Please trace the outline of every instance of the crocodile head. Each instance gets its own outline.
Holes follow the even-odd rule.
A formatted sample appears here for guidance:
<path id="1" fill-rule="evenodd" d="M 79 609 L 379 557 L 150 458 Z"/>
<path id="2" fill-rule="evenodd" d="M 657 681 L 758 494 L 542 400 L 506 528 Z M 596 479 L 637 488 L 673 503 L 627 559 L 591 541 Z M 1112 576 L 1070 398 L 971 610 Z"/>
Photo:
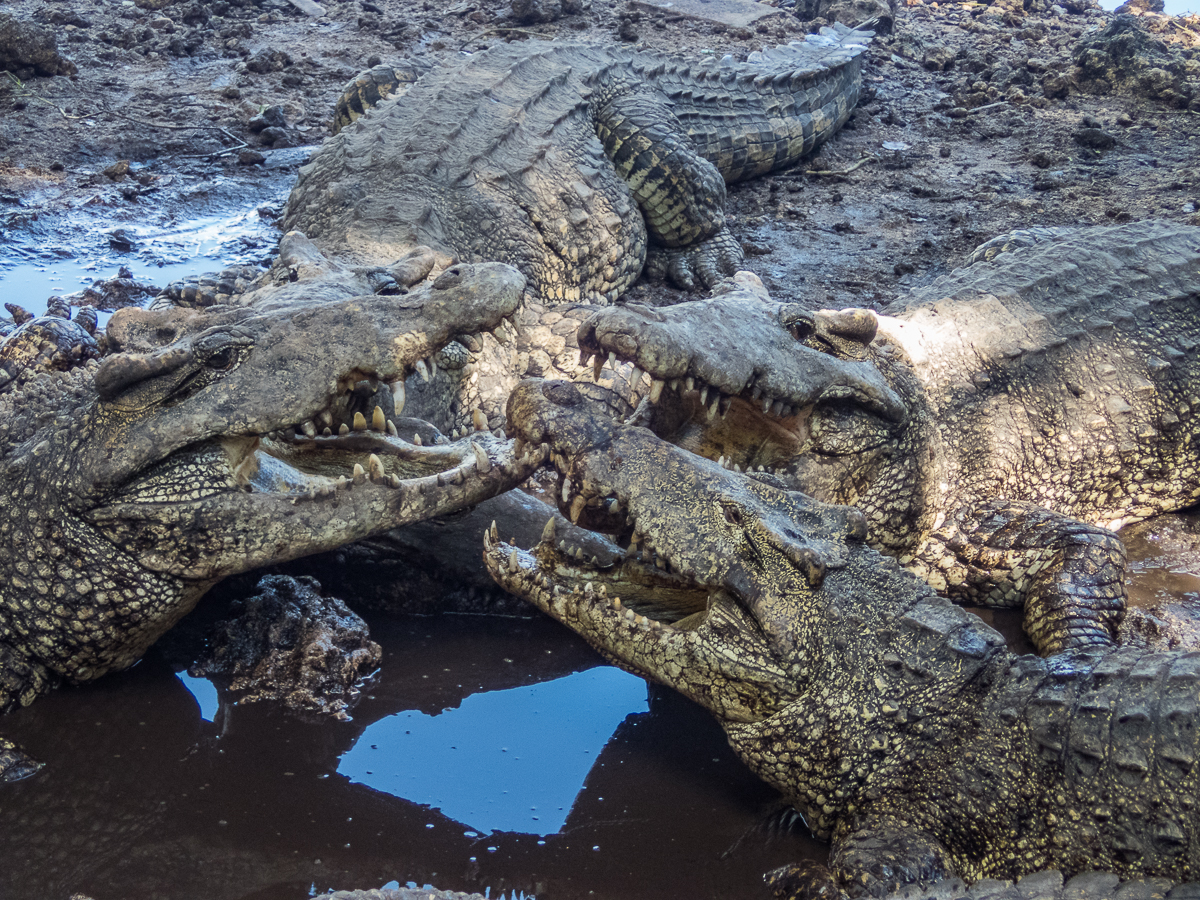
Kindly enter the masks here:
<path id="1" fill-rule="evenodd" d="M 850 614 L 837 600 L 853 600 L 842 573 L 862 547 L 866 523 L 855 509 L 823 505 L 802 494 L 780 488 L 771 476 L 745 477 L 659 439 L 646 429 L 617 423 L 577 385 L 564 382 L 523 382 L 509 399 L 508 416 L 522 443 L 545 444 L 561 477 L 560 502 L 578 524 L 613 535 L 614 552 L 588 561 L 555 544 L 551 533 L 530 551 L 503 543 L 494 532 L 485 537 L 485 560 L 492 575 L 505 589 L 527 599 L 572 628 L 619 665 L 674 688 L 712 711 L 723 723 L 756 722 L 770 717 L 804 693 L 823 666 L 827 619 Z"/>
<path id="2" fill-rule="evenodd" d="M 719 296 L 656 309 L 630 304 L 604 309 L 592 315 L 578 331 L 581 355 L 595 358 L 597 374 L 605 362 L 628 362 L 651 378 L 650 398 L 654 406 L 645 422 L 659 434 L 702 455 L 747 468 L 779 468 L 834 437 L 828 422 L 858 415 L 875 424 L 872 444 L 879 445 L 905 421 L 909 407 L 881 372 L 870 345 L 876 333 L 876 316 L 868 310 L 812 311 L 799 304 L 772 302 L 754 275 L 743 273 Z"/>
<path id="3" fill-rule="evenodd" d="M 3 415 L 0 527 L 5 539 L 0 552 L 0 707 L 28 700 L 58 677 L 82 682 L 133 662 L 219 579 L 245 570 L 333 548 L 365 536 L 467 506 L 512 487 L 530 474 L 540 457 L 514 455 L 512 443 L 484 432 L 455 444 L 421 445 L 404 424 L 390 389 L 457 334 L 492 329 L 518 306 L 525 280 L 514 270 L 501 264 L 458 265 L 433 282 L 404 294 L 293 304 L 266 312 L 249 309 L 120 311 L 108 325 L 109 346 L 120 351 L 64 373 L 41 373 L 0 398 Z"/>
<path id="4" fill-rule="evenodd" d="M 930 423 L 920 384 L 904 352 L 887 336 L 877 336 L 878 318 L 866 309 L 814 310 L 801 304 L 771 301 L 756 276 L 740 272 L 719 296 L 655 310 L 630 304 L 596 311 L 578 331 L 582 358 L 595 357 L 594 369 L 598 378 L 606 361 L 631 364 L 651 377 L 650 404 L 644 404 L 635 420 L 671 442 L 736 470 L 772 471 L 788 485 L 826 501 L 862 505 L 870 510 L 872 545 L 899 550 L 916 533 L 912 524 L 927 515 L 933 472 L 928 457 Z"/>

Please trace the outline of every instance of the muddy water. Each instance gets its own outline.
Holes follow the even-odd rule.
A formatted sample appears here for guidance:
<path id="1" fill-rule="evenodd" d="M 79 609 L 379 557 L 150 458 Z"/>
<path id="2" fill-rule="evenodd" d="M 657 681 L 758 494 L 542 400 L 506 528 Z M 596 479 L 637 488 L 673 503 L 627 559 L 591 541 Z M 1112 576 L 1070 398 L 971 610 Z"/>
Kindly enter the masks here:
<path id="1" fill-rule="evenodd" d="M 48 766 L 36 776 L 0 792 L 0 898 L 64 898 L 79 890 L 99 900 L 190 897 L 294 900 L 328 889 L 406 883 L 538 898 L 761 898 L 761 873 L 790 859 L 824 857 L 827 848 L 779 825 L 778 800 L 733 757 L 714 722 L 695 705 L 611 667 L 564 629 L 547 620 L 446 616 L 372 622 L 372 634 L 386 649 L 385 661 L 350 723 L 306 724 L 259 706 L 237 707 L 208 682 L 180 676 L 154 653 L 134 669 L 83 688 L 60 690 L 3 720 L 4 730 Z M 1200 516 L 1166 516 L 1125 535 L 1135 556 L 1131 592 L 1136 602 L 1190 608 L 1200 604 Z"/>
<path id="2" fill-rule="evenodd" d="M 372 623 L 373 636 L 386 648 L 385 664 L 350 723 L 307 725 L 258 707 L 235 707 L 197 690 L 198 700 L 171 668 L 151 657 L 129 672 L 84 688 L 59 691 L 4 720 L 5 731 L 48 765 L 40 774 L 0 793 L 0 898 L 67 898 L 73 890 L 107 898 L 303 898 L 313 890 L 410 883 L 548 898 L 760 897 L 761 872 L 799 856 L 826 852 L 802 836 L 771 828 L 777 799 L 733 758 L 714 722 L 691 703 L 608 666 L 566 630 L 548 621 L 448 616 Z"/>
<path id="3" fill-rule="evenodd" d="M 115 278 L 122 267 L 129 269 L 136 281 L 161 288 L 174 281 L 236 265 L 259 265 L 271 256 L 279 236 L 274 220 L 294 180 L 295 169 L 313 152 L 311 146 L 268 152 L 265 165 L 237 179 L 216 172 L 193 180 L 161 174 L 155 165 L 135 166 L 127 185 L 135 188 L 137 175 L 154 185 L 144 196 L 113 206 L 110 193 L 99 187 L 91 201 L 63 203 L 52 187 L 28 199 L 28 206 L 6 211 L 0 219 L 0 301 L 18 304 L 35 313 L 43 312 L 50 295 L 69 295 L 91 285 L 95 280 Z"/>

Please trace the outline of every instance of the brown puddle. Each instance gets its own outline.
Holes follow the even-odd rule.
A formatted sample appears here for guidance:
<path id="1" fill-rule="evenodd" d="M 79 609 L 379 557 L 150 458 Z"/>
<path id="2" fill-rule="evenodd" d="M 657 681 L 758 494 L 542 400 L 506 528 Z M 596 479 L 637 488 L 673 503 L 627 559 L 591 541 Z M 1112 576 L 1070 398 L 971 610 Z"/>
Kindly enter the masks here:
<path id="1" fill-rule="evenodd" d="M 385 664 L 349 723 L 305 724 L 260 706 L 222 706 L 209 723 L 182 681 L 161 661 L 150 657 L 132 670 L 83 688 L 59 690 L 3 720 L 4 732 L 47 766 L 38 775 L 0 790 L 0 898 L 66 899 L 77 890 L 99 900 L 206 897 L 296 900 L 324 890 L 377 887 L 392 882 L 538 898 L 763 898 L 762 872 L 803 856 L 823 858 L 827 850 L 801 833 L 776 828 L 777 797 L 735 759 L 709 715 L 676 695 L 613 669 L 572 635 L 550 621 L 446 616 L 372 622 L 372 636 L 385 647 Z M 398 721 L 430 742 L 443 740 L 468 757 L 456 775 L 450 761 L 415 771 L 412 745 L 389 760 L 376 730 Z M 498 781 L 479 788 L 487 797 L 444 797 L 447 814 L 356 782 L 367 772 L 402 783 L 410 794 L 444 795 L 473 771 L 492 765 Z M 520 769 L 507 773 L 488 757 L 534 755 L 525 777 L 530 797 L 521 796 Z M 614 712 L 612 698 L 625 698 L 631 713 Z M 347 776 L 354 755 L 369 761 Z M 454 732 L 432 733 L 454 718 Z"/>
<path id="2" fill-rule="evenodd" d="M 765 898 L 761 873 L 798 858 L 824 859 L 828 848 L 805 837 L 803 826 L 784 827 L 778 799 L 735 759 L 710 716 L 680 697 L 612 668 L 574 636 L 548 620 L 453 616 L 372 621 L 372 635 L 385 648 L 384 664 L 348 723 L 306 724 L 261 705 L 216 705 L 216 690 L 201 681 L 205 711 L 170 667 L 153 654 L 132 670 L 83 688 L 59 690 L 4 719 L 3 731 L 48 765 L 32 778 L 0 790 L 0 898 L 64 900 L 78 890 L 98 900 L 206 897 L 252 900 L 298 900 L 326 890 L 411 883 L 511 897 L 671 900 L 675 898 Z M 1200 514 L 1164 516 L 1124 532 L 1132 556 L 1130 596 L 1135 604 L 1193 617 L 1200 600 Z M 1007 634 L 1020 622 L 998 621 Z"/>

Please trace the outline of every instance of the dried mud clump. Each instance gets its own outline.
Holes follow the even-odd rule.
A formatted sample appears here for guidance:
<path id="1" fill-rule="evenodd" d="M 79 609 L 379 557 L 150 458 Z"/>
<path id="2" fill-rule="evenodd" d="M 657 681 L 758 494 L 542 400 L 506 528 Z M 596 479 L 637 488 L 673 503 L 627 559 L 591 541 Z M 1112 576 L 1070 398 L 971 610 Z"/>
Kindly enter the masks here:
<path id="1" fill-rule="evenodd" d="M 1096 35 L 1084 38 L 1076 47 L 1073 54 L 1076 67 L 1073 79 L 1080 90 L 1092 94 L 1127 92 L 1175 107 L 1200 111 L 1200 28 L 1194 31 L 1180 23 L 1188 21 L 1129 15 L 1120 15 Z M 1149 29 L 1156 26 L 1164 32 L 1161 37 Z"/>
<path id="2" fill-rule="evenodd" d="M 230 676 L 229 691 L 239 692 L 238 703 L 274 700 L 299 713 L 330 715 L 343 720 L 359 694 L 354 685 L 378 667 L 382 654 L 380 646 L 369 639 L 367 624 L 337 598 L 322 596 L 318 582 L 308 577 L 266 576 L 258 582 L 259 595 L 232 603 L 233 618 L 218 623 L 209 637 L 209 652 L 188 670 L 195 677 Z"/>
<path id="3" fill-rule="evenodd" d="M 76 75 L 77 71 L 75 64 L 59 54 L 54 33 L 49 29 L 30 22 L 21 21 L 8 14 L 0 13 L 0 71 L 9 71 L 22 80 L 38 76 Z"/>

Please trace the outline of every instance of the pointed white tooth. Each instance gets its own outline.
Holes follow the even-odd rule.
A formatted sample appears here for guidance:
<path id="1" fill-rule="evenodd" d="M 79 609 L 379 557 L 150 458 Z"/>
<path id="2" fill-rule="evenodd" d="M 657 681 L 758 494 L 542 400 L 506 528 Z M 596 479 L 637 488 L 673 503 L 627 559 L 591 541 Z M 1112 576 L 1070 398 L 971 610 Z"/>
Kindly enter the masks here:
<path id="1" fill-rule="evenodd" d="M 331 427 L 333 420 L 331 411 L 325 410 L 317 415 L 317 422 L 324 427 Z"/>
<path id="2" fill-rule="evenodd" d="M 366 473 L 361 464 L 355 463 L 353 470 L 353 480 L 355 484 L 362 484 L 366 479 Z"/>
<path id="3" fill-rule="evenodd" d="M 423 381 L 428 383 L 431 379 L 429 368 L 425 360 L 422 359 L 417 361 L 415 365 L 415 371 L 419 374 Z"/>
<path id="4" fill-rule="evenodd" d="M 693 376 L 687 376 L 685 380 L 685 390 L 689 392 L 694 390 L 695 382 Z"/>
<path id="5" fill-rule="evenodd" d="M 712 422 L 718 414 L 720 402 L 720 396 L 718 392 L 715 392 L 711 403 L 708 407 L 707 416 L 707 421 Z"/>
<path id="6" fill-rule="evenodd" d="M 669 384 L 672 391 L 678 393 L 680 385 L 680 380 L 677 378 L 671 380 Z"/>
<path id="7" fill-rule="evenodd" d="M 402 482 L 399 476 L 395 474 L 392 474 L 389 480 L 391 487 L 398 489 L 402 486 Z"/>
<path id="8" fill-rule="evenodd" d="M 470 446 L 475 457 L 477 469 L 480 474 L 487 474 L 491 469 L 491 462 L 483 448 L 477 443 L 472 441 Z"/>
<path id="9" fill-rule="evenodd" d="M 317 434 L 316 425 L 310 420 L 303 423 L 301 427 L 302 432 L 309 438 L 314 438 Z"/>
<path id="10" fill-rule="evenodd" d="M 570 510 L 570 517 L 572 522 L 577 524 L 585 506 L 586 502 L 582 495 L 578 495 L 572 502 Z"/>
<path id="11" fill-rule="evenodd" d="M 353 430 L 357 432 L 366 431 L 368 426 L 365 418 L 361 412 L 355 412 L 353 419 Z"/>
<path id="12" fill-rule="evenodd" d="M 764 396 L 762 400 L 763 413 L 765 414 L 769 412 L 773 401 L 769 396 Z"/>
<path id="13" fill-rule="evenodd" d="M 394 415 L 398 416 L 402 415 L 406 404 L 406 392 L 405 383 L 402 379 L 396 381 L 392 386 L 394 410 Z"/>
<path id="14" fill-rule="evenodd" d="M 414 433 L 412 443 L 417 446 L 422 446 L 423 442 L 421 437 L 419 433 Z"/>
<path id="15" fill-rule="evenodd" d="M 562 502 L 566 503 L 570 501 L 570 484 L 569 479 L 564 479 L 562 490 Z"/>
<path id="16" fill-rule="evenodd" d="M 627 607 L 624 611 L 623 615 L 626 619 L 630 621 L 634 621 L 636 615 L 632 609 Z"/>
<path id="17" fill-rule="evenodd" d="M 368 468 L 370 475 L 372 481 L 384 480 L 386 477 L 380 458 L 375 454 L 370 454 L 368 462 Z"/>
<path id="18" fill-rule="evenodd" d="M 662 379 L 652 379 L 649 397 L 651 403 L 655 403 L 659 402 L 665 383 Z"/>
<path id="19" fill-rule="evenodd" d="M 548 543 L 553 543 L 555 535 L 555 520 L 553 517 L 549 517 L 543 529 L 541 540 Z"/>
<path id="20" fill-rule="evenodd" d="M 491 524 L 489 527 L 489 532 L 493 541 L 499 541 L 499 535 L 496 520 L 492 520 Z"/>
<path id="21" fill-rule="evenodd" d="M 338 432 L 339 436 L 344 436 L 350 433 L 350 428 L 348 424 L 343 422 L 339 427 Z"/>
<path id="22" fill-rule="evenodd" d="M 622 608 L 622 602 L 620 596 L 612 598 L 611 603 L 614 609 L 615 610 L 620 611 Z"/>
<path id="23" fill-rule="evenodd" d="M 621 511 L 621 506 L 618 499 L 614 498 L 610 502 L 608 506 L 608 512 L 612 515 L 618 515 Z"/>
<path id="24" fill-rule="evenodd" d="M 431 355 L 428 359 L 427 363 L 429 367 L 430 374 L 430 378 L 436 377 L 437 371 L 437 366 L 435 357 Z"/>
<path id="25" fill-rule="evenodd" d="M 518 550 L 514 547 L 509 556 L 508 565 L 509 572 L 512 574 L 516 574 L 519 570 L 518 555 Z"/>
<path id="26" fill-rule="evenodd" d="M 734 463 L 732 468 L 735 473 L 739 473 L 740 474 L 742 470 L 738 464 Z"/>
<path id="27" fill-rule="evenodd" d="M 481 409 L 477 408 L 471 414 L 473 427 L 477 431 L 484 431 L 488 430 L 488 421 L 486 416 Z"/>
<path id="28" fill-rule="evenodd" d="M 398 432 L 395 425 L 393 421 L 389 420 L 387 424 L 386 430 L 388 435 L 394 437 L 398 437 Z"/>
<path id="29" fill-rule="evenodd" d="M 332 437 L 332 432 L 329 427 L 325 427 L 322 432 L 322 436 L 327 437 Z"/>
<path id="30" fill-rule="evenodd" d="M 708 390 L 708 386 L 706 384 L 701 387 L 699 394 L 700 403 L 703 407 L 707 405 Z"/>
<path id="31" fill-rule="evenodd" d="M 721 467 L 726 467 L 726 459 L 723 454 L 719 456 L 718 463 Z"/>
<path id="32" fill-rule="evenodd" d="M 373 411 L 371 423 L 372 430 L 382 433 L 386 431 L 386 427 L 388 423 L 385 415 L 381 407 L 376 405 Z"/>

